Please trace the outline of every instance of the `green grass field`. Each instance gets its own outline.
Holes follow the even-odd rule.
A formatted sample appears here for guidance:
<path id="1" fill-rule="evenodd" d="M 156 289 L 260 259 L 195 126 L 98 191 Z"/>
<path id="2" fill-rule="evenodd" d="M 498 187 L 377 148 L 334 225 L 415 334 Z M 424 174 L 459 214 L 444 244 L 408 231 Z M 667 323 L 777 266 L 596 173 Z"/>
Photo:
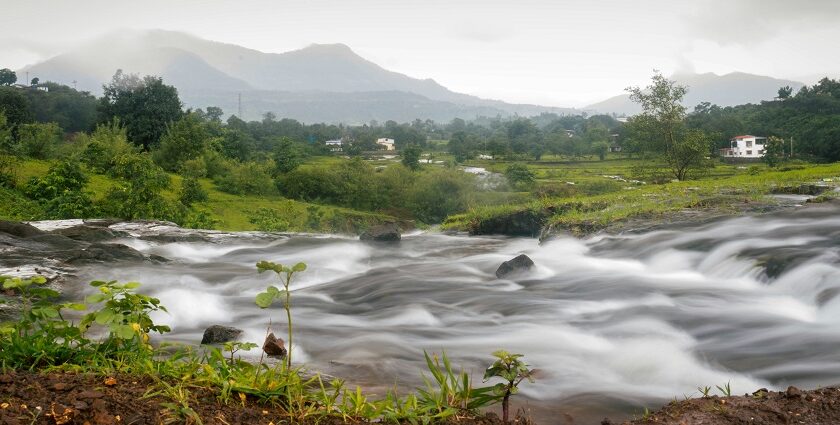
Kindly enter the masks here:
<path id="1" fill-rule="evenodd" d="M 632 218 L 654 218 L 687 209 L 711 208 L 736 211 L 746 203 L 766 200 L 765 196 L 773 192 L 795 192 L 799 185 L 825 180 L 840 181 L 840 164 L 818 165 L 794 165 L 771 170 L 761 163 L 739 164 L 718 164 L 699 179 L 661 184 L 647 184 L 633 183 L 633 169 L 643 163 L 638 159 L 610 158 L 605 161 L 583 161 L 573 162 L 544 160 L 526 163 L 536 176 L 536 186 L 542 188 L 526 202 L 478 206 L 465 213 L 448 217 L 443 225 L 444 229 L 460 230 L 478 234 L 499 233 L 535 236 L 543 226 L 568 230 L 575 234 L 584 235 Z M 471 165 L 484 167 L 502 173 L 509 163 L 497 161 L 470 161 Z M 607 176 L 620 176 L 623 181 Z"/>

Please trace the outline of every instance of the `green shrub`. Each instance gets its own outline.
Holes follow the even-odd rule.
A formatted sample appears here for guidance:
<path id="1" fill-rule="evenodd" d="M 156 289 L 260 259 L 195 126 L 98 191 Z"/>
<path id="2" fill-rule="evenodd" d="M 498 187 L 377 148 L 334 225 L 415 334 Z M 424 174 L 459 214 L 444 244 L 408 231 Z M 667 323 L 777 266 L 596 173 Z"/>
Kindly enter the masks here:
<path id="1" fill-rule="evenodd" d="M 89 179 L 81 168 L 78 162 L 65 160 L 57 163 L 51 167 L 46 175 L 40 178 L 33 177 L 26 185 L 25 190 L 27 196 L 43 204 L 48 218 L 57 219 L 80 218 L 88 218 L 95 215 L 93 203 L 90 197 L 84 190 Z"/>
<path id="2" fill-rule="evenodd" d="M 179 221 L 182 212 L 180 208 L 167 201 L 160 193 L 170 187 L 170 176 L 154 163 L 148 154 L 128 154 L 117 158 L 111 173 L 120 180 L 106 195 L 103 201 L 103 211 L 116 217 L 130 220 L 135 219 L 161 219 Z"/>
<path id="3" fill-rule="evenodd" d="M 281 232 L 289 230 L 290 225 L 288 221 L 282 218 L 283 214 L 277 210 L 269 208 L 260 208 L 249 216 L 249 222 L 255 225 L 257 230 L 269 232 Z"/>
<path id="4" fill-rule="evenodd" d="M 46 159 L 50 158 L 60 142 L 62 132 L 56 123 L 34 123 L 32 124 L 23 124 L 19 125 L 17 130 L 18 136 L 18 141 L 16 151 L 19 155 L 32 158 L 41 159 Z"/>
<path id="5" fill-rule="evenodd" d="M 475 184 L 473 176 L 456 170 L 436 169 L 422 174 L 410 189 L 408 204 L 410 209 L 416 218 L 425 223 L 439 223 L 448 215 L 466 210 L 471 203 Z"/>
<path id="6" fill-rule="evenodd" d="M 83 146 L 81 158 L 91 169 L 101 173 L 105 173 L 110 171 L 118 158 L 124 155 L 138 152 L 138 149 L 128 141 L 125 128 L 121 127 L 118 119 L 111 123 L 98 125 L 94 132 L 88 136 L 84 134 L 80 136 L 78 143 Z"/>
<path id="7" fill-rule="evenodd" d="M 242 163 L 234 164 L 226 174 L 215 176 L 214 181 L 218 189 L 224 192 L 237 195 L 251 195 L 266 196 L 276 194 L 275 184 L 270 175 L 271 166 L 267 163 L 248 162 Z"/>
<path id="8" fill-rule="evenodd" d="M 531 186 L 535 181 L 535 175 L 525 164 L 519 163 L 514 163 L 509 165 L 505 171 L 505 177 L 510 185 L 515 188 L 526 188 Z"/>
<path id="9" fill-rule="evenodd" d="M 208 194 L 203 188 L 196 178 L 190 177 L 183 177 L 181 184 L 181 188 L 179 192 L 179 201 L 184 205 L 188 207 L 197 202 L 205 202 L 209 199 Z"/>

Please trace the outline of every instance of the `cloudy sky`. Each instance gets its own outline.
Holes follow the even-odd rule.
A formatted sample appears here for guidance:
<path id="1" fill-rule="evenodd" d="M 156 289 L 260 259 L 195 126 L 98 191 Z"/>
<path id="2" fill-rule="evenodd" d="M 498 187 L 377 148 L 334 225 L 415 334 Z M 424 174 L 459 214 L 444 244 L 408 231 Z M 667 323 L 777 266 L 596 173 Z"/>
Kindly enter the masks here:
<path id="1" fill-rule="evenodd" d="M 746 72 L 811 82 L 821 75 L 840 76 L 840 0 L 697 0 L 690 2 L 671 0 L 480 0 L 306 0 L 291 1 L 277 0 L 153 0 L 135 1 L 113 0 L 0 0 L 0 66 L 17 69 L 112 31 L 126 28 L 179 30 L 213 40 L 232 43 L 267 52 L 281 52 L 297 49 L 312 43 L 345 43 L 363 56 L 387 68 L 419 78 L 433 78 L 452 90 L 507 101 L 563 106 L 582 106 L 620 93 L 629 85 L 644 85 L 654 68 L 669 74 L 676 72 Z"/>

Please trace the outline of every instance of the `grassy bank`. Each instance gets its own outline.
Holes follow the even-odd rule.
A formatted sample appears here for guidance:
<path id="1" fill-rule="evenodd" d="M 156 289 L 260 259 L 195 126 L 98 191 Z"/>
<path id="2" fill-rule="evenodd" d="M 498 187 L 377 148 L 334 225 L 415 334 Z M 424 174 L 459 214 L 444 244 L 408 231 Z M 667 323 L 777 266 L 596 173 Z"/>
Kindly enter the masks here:
<path id="1" fill-rule="evenodd" d="M 543 197 L 526 203 L 474 208 L 469 212 L 448 217 L 442 228 L 465 231 L 475 234 L 495 233 L 536 236 L 544 226 L 556 230 L 567 230 L 578 235 L 584 235 L 633 218 L 657 218 L 689 209 L 716 209 L 735 212 L 743 209 L 744 204 L 765 200 L 766 195 L 776 192 L 797 193 L 801 184 L 840 180 L 840 164 L 797 166 L 776 170 L 759 167 L 752 168 L 732 166 L 716 167 L 709 176 L 696 180 L 658 184 L 635 184 L 608 177 L 623 175 L 617 173 L 622 167 L 619 160 L 614 164 L 604 161 L 605 167 L 580 167 L 573 171 L 563 167 L 566 176 L 581 182 L 603 182 L 610 186 L 606 194 L 576 193 L 570 196 Z M 632 164 L 624 164 L 623 168 L 628 171 Z M 550 169 L 541 174 L 549 175 Z M 538 169 L 540 163 L 531 166 Z"/>
<path id="2" fill-rule="evenodd" d="M 220 191 L 210 179 L 200 179 L 199 182 L 208 195 L 208 201 L 195 203 L 196 210 L 204 214 L 213 229 L 231 231 L 264 230 L 300 232 L 346 233 L 351 234 L 359 233 L 373 225 L 397 220 L 388 215 L 293 200 L 277 195 L 256 196 L 252 195 L 234 195 Z M 12 201 L 0 206 L 0 219 L 21 220 L 36 220 L 44 217 L 44 212 L 38 204 L 28 199 L 19 191 L 0 187 L 0 195 Z M 24 160 L 18 168 L 17 183 L 20 188 L 31 178 L 45 175 L 50 168 L 50 162 L 37 160 Z M 90 180 L 85 189 L 92 193 L 94 201 L 100 201 L 116 183 L 111 177 L 101 174 L 89 174 Z M 181 185 L 181 175 L 170 174 L 171 184 L 169 189 L 163 192 L 163 196 L 170 200 L 177 200 L 177 190 Z"/>

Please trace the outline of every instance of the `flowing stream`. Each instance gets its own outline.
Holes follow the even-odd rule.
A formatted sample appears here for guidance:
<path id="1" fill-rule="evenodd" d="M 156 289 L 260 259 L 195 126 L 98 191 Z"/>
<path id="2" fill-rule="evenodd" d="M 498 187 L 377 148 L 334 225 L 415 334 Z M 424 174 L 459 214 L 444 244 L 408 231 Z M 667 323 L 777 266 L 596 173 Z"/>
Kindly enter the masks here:
<path id="1" fill-rule="evenodd" d="M 170 258 L 172 262 L 115 268 L 108 265 L 85 267 L 77 280 L 110 279 L 141 281 L 141 291 L 160 298 L 170 312 L 157 318 L 173 327 L 167 339 L 197 344 L 205 327 L 215 323 L 245 329 L 245 340 L 261 343 L 270 318 L 277 335 L 285 335 L 285 316 L 279 306 L 260 311 L 252 299 L 274 279 L 270 274 L 258 274 L 253 264 L 263 259 L 286 263 L 305 261 L 310 267 L 293 282 L 294 358 L 317 370 L 344 377 L 379 394 L 387 387 L 409 388 L 422 383 L 423 351 L 447 352 L 453 362 L 480 377 L 492 351 L 501 348 L 520 353 L 539 371 L 537 383 L 524 383 L 518 406 L 527 406 L 540 423 L 594 423 L 605 416 L 624 418 L 682 395 L 698 396 L 697 387 L 731 384 L 735 394 L 795 385 L 809 387 L 840 383 L 840 217 L 837 205 L 825 205 L 763 215 L 724 219 L 707 224 L 584 239 L 561 237 L 541 244 L 534 239 L 456 236 L 419 232 L 406 235 L 398 245 L 365 244 L 353 238 L 301 235 L 266 238 L 245 233 L 211 242 L 154 242 L 133 238 L 119 241 L 144 252 Z M 528 254 L 538 266 L 513 280 L 497 279 L 493 273 L 500 263 L 520 253 Z"/>

